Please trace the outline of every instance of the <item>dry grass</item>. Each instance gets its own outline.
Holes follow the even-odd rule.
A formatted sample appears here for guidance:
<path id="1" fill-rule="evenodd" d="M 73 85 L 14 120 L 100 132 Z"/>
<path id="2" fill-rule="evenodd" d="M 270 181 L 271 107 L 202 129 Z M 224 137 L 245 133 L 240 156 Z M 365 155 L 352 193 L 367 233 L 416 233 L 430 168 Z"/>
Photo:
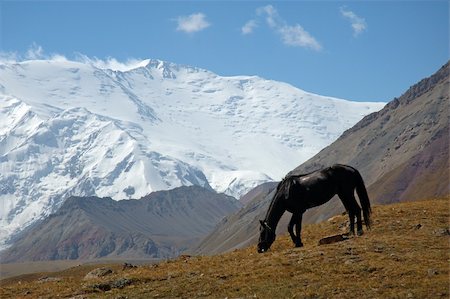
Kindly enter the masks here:
<path id="1" fill-rule="evenodd" d="M 175 260 L 123 270 L 120 265 L 108 265 L 115 273 L 93 281 L 83 281 L 83 276 L 98 265 L 75 267 L 61 272 L 36 274 L 7 279 L 1 282 L 0 298 L 47 298 L 64 297 L 89 298 L 105 297 L 112 298 L 149 298 L 153 297 L 186 298 L 208 297 L 219 298 L 424 298 L 449 298 L 449 198 L 374 207 L 372 230 L 361 237 L 356 237 L 346 241 L 322 246 L 317 245 L 320 238 L 342 232 L 347 216 L 338 216 L 329 221 L 314 225 L 305 226 L 303 234 L 304 248 L 293 248 L 288 236 L 280 236 L 275 242 L 270 251 L 264 254 L 257 254 L 255 246 L 225 254 L 209 257 L 181 257 Z M 43 276 L 55 278 L 44 281 L 38 279 Z M 110 290 L 102 291 L 107 286 Z"/>

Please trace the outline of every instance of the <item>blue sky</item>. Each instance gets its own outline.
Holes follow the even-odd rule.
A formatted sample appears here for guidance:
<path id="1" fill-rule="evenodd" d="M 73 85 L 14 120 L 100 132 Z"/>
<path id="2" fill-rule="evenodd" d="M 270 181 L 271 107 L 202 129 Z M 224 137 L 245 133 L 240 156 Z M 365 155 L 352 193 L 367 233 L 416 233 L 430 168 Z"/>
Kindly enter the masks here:
<path id="1" fill-rule="evenodd" d="M 269 79 L 287 82 L 306 91 L 353 100 L 378 101 L 388 101 L 401 95 L 407 88 L 421 79 L 432 74 L 449 59 L 449 1 L 443 1 L 252 1 L 8 1 L 0 0 L 0 49 L 2 56 L 14 55 L 22 59 L 51 57 L 56 54 L 75 60 L 80 54 L 107 61 L 114 59 L 125 62 L 135 59 L 155 58 L 204 68 L 221 75 L 256 75 Z"/>

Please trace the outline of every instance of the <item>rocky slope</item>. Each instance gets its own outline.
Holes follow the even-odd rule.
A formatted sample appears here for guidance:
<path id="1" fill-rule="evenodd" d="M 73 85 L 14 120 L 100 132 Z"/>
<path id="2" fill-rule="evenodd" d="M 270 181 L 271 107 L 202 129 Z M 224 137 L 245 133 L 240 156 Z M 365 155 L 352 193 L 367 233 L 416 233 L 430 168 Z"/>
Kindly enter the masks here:
<path id="1" fill-rule="evenodd" d="M 158 259 L 172 257 L 187 249 L 195 242 L 206 235 L 224 216 L 235 211 L 240 207 L 240 203 L 234 198 L 196 186 L 181 187 L 168 191 L 158 191 L 138 200 L 127 200 L 115 201 L 109 198 L 85 197 L 72 197 L 67 200 L 58 211 L 47 218 L 21 234 L 11 247 L 1 253 L 2 263 L 27 261 L 73 259 L 85 260 L 102 258 L 145 259 L 153 258 Z"/>
<path id="2" fill-rule="evenodd" d="M 312 158 L 294 169 L 291 173 L 305 173 L 337 163 L 352 165 L 360 171 L 368 188 L 371 201 L 375 203 L 388 203 L 392 201 L 406 201 L 449 194 L 449 112 L 448 108 L 449 98 L 449 62 L 433 75 L 421 81 L 410 88 L 400 97 L 387 104 L 385 108 L 367 116 L 335 141 Z M 256 242 L 258 232 L 258 219 L 263 219 L 273 196 L 273 192 L 264 198 L 257 197 L 241 210 L 228 217 L 197 248 L 198 252 L 207 253 L 220 252 Z M 305 215 L 304 222 L 317 222 L 328 218 L 345 210 L 337 198 L 324 205 L 308 211 Z M 279 232 L 286 230 L 287 212 L 278 228 Z M 235 241 L 224 244 L 223 240 L 228 240 L 231 238 Z"/>
<path id="3" fill-rule="evenodd" d="M 416 175 L 432 175 L 428 180 L 432 182 L 433 188 L 425 188 L 424 193 L 430 196 L 437 196 L 449 194 L 448 186 L 444 178 L 448 177 L 448 150 L 449 114 L 448 105 L 450 97 L 449 92 L 450 83 L 449 78 L 449 62 L 433 75 L 421 81 L 410 88 L 400 97 L 393 100 L 381 110 L 366 117 L 352 128 L 348 130 L 331 145 L 327 147 L 312 158 L 292 171 L 292 173 L 300 173 L 323 167 L 334 162 L 350 164 L 359 169 L 363 176 L 367 185 L 383 183 L 387 180 L 396 181 L 397 196 L 391 197 L 389 193 L 372 187 L 371 197 L 374 202 L 386 202 L 393 199 L 402 200 L 424 198 L 421 194 L 415 195 L 407 189 L 424 189 L 423 186 L 417 186 Z M 432 180 L 439 176 L 441 180 Z M 398 174 L 394 179 L 394 173 Z"/>

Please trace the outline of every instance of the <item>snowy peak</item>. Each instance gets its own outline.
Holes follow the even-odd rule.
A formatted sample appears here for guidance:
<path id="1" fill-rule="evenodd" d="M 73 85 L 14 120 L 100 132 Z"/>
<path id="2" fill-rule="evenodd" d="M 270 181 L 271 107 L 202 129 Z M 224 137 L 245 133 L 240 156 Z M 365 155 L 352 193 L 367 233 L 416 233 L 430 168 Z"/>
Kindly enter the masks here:
<path id="1" fill-rule="evenodd" d="M 311 94 L 287 84 L 248 76 L 223 77 L 206 70 L 150 59 L 115 67 L 91 61 L 82 62 L 59 59 L 0 64 L 0 192 L 0 200 L 3 206 L 0 212 L 0 244 L 16 231 L 54 211 L 69 195 L 110 197 L 116 200 L 127 198 L 138 198 L 157 190 L 165 190 L 184 185 L 197 185 L 223 192 L 238 198 L 256 185 L 271 180 L 278 180 L 294 167 L 309 158 L 331 142 L 365 115 L 380 109 L 385 103 L 359 103 Z"/>
<path id="2" fill-rule="evenodd" d="M 56 61 L 39 60 L 35 61 L 28 61 L 10 65 L 3 65 L 1 70 L 3 75 L 0 83 L 3 87 L 4 94 L 18 98 L 32 106 L 35 112 L 45 117 L 49 117 L 54 113 L 54 109 L 66 109 L 76 107 L 83 107 L 94 113 L 101 115 L 105 114 L 114 118 L 131 121 L 137 116 L 144 121 L 156 121 L 157 117 L 153 109 L 135 94 L 124 82 L 120 82 L 110 70 L 103 70 L 84 63 L 67 61 L 62 62 Z"/>
<path id="3" fill-rule="evenodd" d="M 176 76 L 173 70 L 173 69 L 177 71 L 179 70 L 179 67 L 175 64 L 162 61 L 158 60 L 148 60 L 148 62 L 146 66 L 147 69 L 153 69 L 157 70 L 160 75 L 164 78 L 172 79 L 176 79 Z"/>
<path id="4" fill-rule="evenodd" d="M 2 132 L 7 132 L 0 135 L 0 166 L 5 170 L 0 178 L 0 199 L 5 207 L 0 214 L 0 220 L 3 227 L 9 230 L 16 231 L 26 224 L 47 215 L 60 205 L 65 198 L 71 195 L 102 196 L 118 199 L 134 197 L 143 197 L 152 191 L 170 189 L 184 185 L 198 185 L 210 188 L 204 174 L 197 168 L 175 158 L 150 150 L 146 138 L 138 127 L 131 127 L 116 120 L 94 114 L 82 107 L 64 110 L 45 120 L 41 119 L 29 110 L 29 106 L 14 98 L 2 98 L 0 109 L 2 119 L 15 116 L 14 120 L 8 128 L 3 124 Z"/>

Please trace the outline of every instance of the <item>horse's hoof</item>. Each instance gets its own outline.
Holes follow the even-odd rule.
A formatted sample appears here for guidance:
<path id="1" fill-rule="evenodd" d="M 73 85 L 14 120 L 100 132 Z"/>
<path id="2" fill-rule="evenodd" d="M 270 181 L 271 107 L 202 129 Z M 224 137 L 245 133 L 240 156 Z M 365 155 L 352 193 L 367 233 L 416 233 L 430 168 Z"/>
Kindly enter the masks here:
<path id="1" fill-rule="evenodd" d="M 301 243 L 296 243 L 295 246 L 297 248 L 303 247 L 303 243 L 299 242 Z"/>
<path id="2" fill-rule="evenodd" d="M 358 236 L 362 236 L 363 234 L 363 230 L 358 230 L 357 233 Z"/>

